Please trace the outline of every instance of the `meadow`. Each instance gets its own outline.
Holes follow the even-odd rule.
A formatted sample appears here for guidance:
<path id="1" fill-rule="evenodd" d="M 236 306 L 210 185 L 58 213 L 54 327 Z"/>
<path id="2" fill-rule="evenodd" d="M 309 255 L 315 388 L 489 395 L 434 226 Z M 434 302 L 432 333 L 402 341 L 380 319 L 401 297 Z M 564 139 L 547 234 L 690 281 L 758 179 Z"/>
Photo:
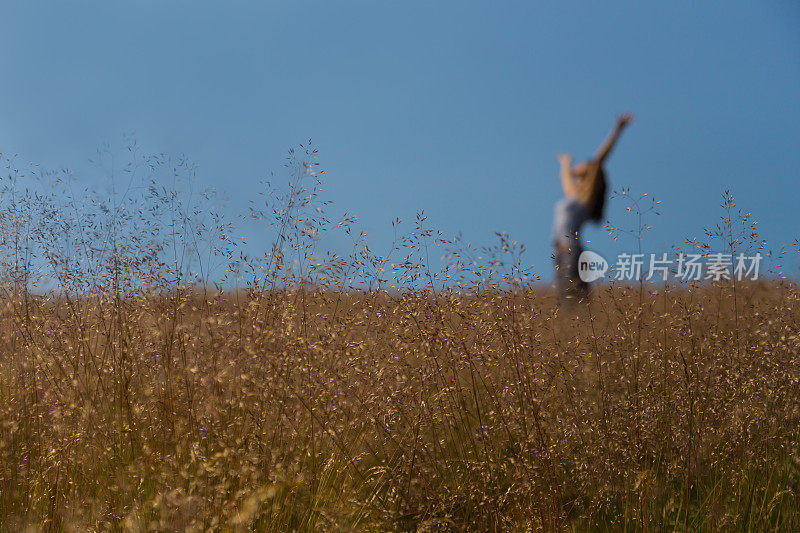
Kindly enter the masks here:
<path id="1" fill-rule="evenodd" d="M 792 281 L 773 277 L 754 282 L 731 280 L 692 284 L 600 284 L 589 306 L 560 309 L 551 290 L 523 265 L 521 245 L 500 234 L 498 245 L 478 252 L 427 227 L 421 213 L 386 256 L 374 253 L 352 217 L 328 221 L 314 148 L 302 147 L 287 158 L 289 189 L 266 194 L 266 203 L 249 214 L 271 228 L 274 244 L 261 258 L 241 253 L 228 223 L 198 194 L 198 204 L 157 182 L 132 190 L 133 177 L 117 181 L 110 194 L 89 197 L 74 193 L 74 182 L 51 175 L 47 194 L 23 187 L 11 162 L 0 211 L 3 253 L 0 269 L 0 526 L 1 530 L 440 531 L 800 530 L 800 291 Z M 707 235 L 732 251 L 757 243 L 748 218 L 726 196 L 720 226 Z M 187 162 L 161 156 L 133 159 L 130 173 L 191 175 Z M 354 245 L 349 254 L 324 253 L 320 243 L 327 231 L 344 232 Z M 443 266 L 432 267 L 431 254 L 446 255 Z"/>

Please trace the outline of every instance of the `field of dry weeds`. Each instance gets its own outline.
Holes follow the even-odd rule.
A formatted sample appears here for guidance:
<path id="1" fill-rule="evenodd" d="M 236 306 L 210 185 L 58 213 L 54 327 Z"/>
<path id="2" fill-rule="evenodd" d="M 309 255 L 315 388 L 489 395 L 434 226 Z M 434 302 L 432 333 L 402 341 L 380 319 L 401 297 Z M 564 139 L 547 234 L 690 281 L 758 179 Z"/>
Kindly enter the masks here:
<path id="1" fill-rule="evenodd" d="M 3 195 L 0 336 L 0 524 L 2 530 L 191 530 L 294 531 L 407 530 L 429 531 L 600 530 L 799 530 L 800 521 L 800 291 L 786 280 L 670 286 L 645 284 L 598 286 L 590 306 L 560 310 L 549 290 L 527 282 L 516 244 L 502 236 L 497 258 L 479 264 L 464 250 L 452 252 L 446 265 L 434 273 L 427 258 L 429 247 L 449 244 L 417 218 L 415 230 L 398 239 L 396 259 L 375 255 L 347 219 L 331 224 L 316 199 L 312 150 L 290 158 L 291 190 L 267 208 L 277 239 L 262 260 L 239 254 L 219 216 L 181 203 L 176 195 L 156 187 L 90 207 L 61 190 L 48 197 L 20 190 L 12 179 Z M 334 226 L 354 239 L 353 254 L 313 259 L 319 235 Z M 205 275 L 210 261 L 215 257 L 238 282 L 214 286 Z M 730 203 L 718 232 L 732 250 L 747 240 L 735 237 Z M 181 164 L 158 158 L 144 161 L 150 170 Z"/>
<path id="2" fill-rule="evenodd" d="M 26 524 L 98 529 L 315 529 L 539 529 L 698 528 L 793 529 L 800 525 L 800 335 L 800 303 L 796 286 L 751 285 L 738 288 L 738 316 L 732 313 L 731 295 L 723 288 L 647 292 L 641 307 L 637 289 L 600 290 L 590 308 L 570 315 L 558 312 L 550 295 L 535 291 L 503 292 L 471 295 L 414 293 L 397 296 L 302 290 L 206 296 L 181 292 L 150 299 L 107 301 L 97 298 L 5 303 L 0 368 L 0 519 L 7 530 Z"/>

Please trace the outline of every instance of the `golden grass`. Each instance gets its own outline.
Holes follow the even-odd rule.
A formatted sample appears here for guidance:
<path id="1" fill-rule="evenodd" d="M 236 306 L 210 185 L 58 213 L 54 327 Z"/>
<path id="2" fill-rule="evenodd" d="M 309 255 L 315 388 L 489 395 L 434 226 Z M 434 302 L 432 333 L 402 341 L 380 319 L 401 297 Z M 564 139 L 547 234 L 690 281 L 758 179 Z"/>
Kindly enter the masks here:
<path id="1" fill-rule="evenodd" d="M 242 254 L 224 217 L 148 180 L 110 198 L 72 196 L 68 182 L 56 180 L 47 193 L 22 188 L 13 169 L 0 195 L 0 521 L 1 530 L 437 531 L 800 530 L 800 291 L 786 281 L 598 287 L 589 306 L 559 309 L 552 294 L 529 283 L 536 278 L 522 263 L 520 246 L 501 233 L 499 246 L 478 251 L 425 228 L 425 215 L 418 215 L 412 231 L 398 236 L 387 257 L 374 253 L 350 216 L 331 223 L 320 200 L 314 149 L 306 148 L 289 156 L 289 192 L 268 196 L 266 206 L 250 215 L 270 222 L 276 240 L 262 259 Z M 725 193 L 721 224 L 693 249 L 735 251 L 759 246 L 753 221 L 735 210 L 732 196 Z M 133 156 L 132 172 L 193 172 L 187 161 Z M 646 216 L 658 202 L 622 191 L 638 224 L 631 232 L 641 249 Z M 340 231 L 354 243 L 350 255 L 323 255 L 317 242 L 327 231 Z M 448 255 L 437 272 L 428 256 L 443 248 Z M 224 267 L 224 280 L 209 274 L 214 265 Z"/>
<path id="2" fill-rule="evenodd" d="M 6 530 L 30 524 L 59 529 L 230 529 L 255 530 L 445 529 L 503 530 L 542 529 L 792 529 L 800 526 L 800 375 L 800 295 L 793 285 L 750 284 L 737 287 L 738 317 L 731 312 L 733 295 L 724 287 L 648 290 L 640 308 L 638 288 L 599 289 L 591 306 L 569 315 L 558 311 L 550 294 L 534 290 L 465 295 L 452 292 L 395 294 L 300 290 L 206 296 L 179 291 L 157 298 L 8 301 L 2 317 L 2 360 L 0 364 L 0 521 Z"/>

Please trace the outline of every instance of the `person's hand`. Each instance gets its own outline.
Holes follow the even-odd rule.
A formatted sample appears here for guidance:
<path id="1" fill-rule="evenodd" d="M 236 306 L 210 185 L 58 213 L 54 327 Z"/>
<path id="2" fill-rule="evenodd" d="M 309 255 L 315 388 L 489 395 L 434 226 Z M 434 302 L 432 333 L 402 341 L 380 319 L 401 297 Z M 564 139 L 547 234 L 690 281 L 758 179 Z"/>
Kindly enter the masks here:
<path id="1" fill-rule="evenodd" d="M 631 123 L 634 119 L 634 115 L 630 113 L 623 113 L 618 117 L 617 121 L 619 126 L 622 127 L 626 126 Z"/>
<path id="2" fill-rule="evenodd" d="M 559 153 L 557 156 L 558 161 L 563 165 L 567 165 L 570 166 L 573 160 L 573 159 L 572 155 L 564 153 Z"/>

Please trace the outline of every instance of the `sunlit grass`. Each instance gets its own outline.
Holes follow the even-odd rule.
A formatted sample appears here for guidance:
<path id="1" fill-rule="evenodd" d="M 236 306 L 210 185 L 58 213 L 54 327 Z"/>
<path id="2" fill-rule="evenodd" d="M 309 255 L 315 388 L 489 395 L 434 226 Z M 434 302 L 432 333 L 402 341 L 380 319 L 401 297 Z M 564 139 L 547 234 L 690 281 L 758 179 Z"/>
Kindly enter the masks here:
<path id="1" fill-rule="evenodd" d="M 517 244 L 505 239 L 480 262 L 471 251 L 426 229 L 421 214 L 412 232 L 398 238 L 397 257 L 374 256 L 348 220 L 332 223 L 317 209 L 315 188 L 305 188 L 315 152 L 305 151 L 306 160 L 290 159 L 296 172 L 291 190 L 269 209 L 278 236 L 269 254 L 259 260 L 238 255 L 222 220 L 198 224 L 175 195 L 164 193 L 82 219 L 72 201 L 58 205 L 23 195 L 3 207 L 6 224 L 0 346 L 0 528 L 66 530 L 481 530 L 800 530 L 800 292 L 786 281 L 669 286 L 651 285 L 596 287 L 590 306 L 559 310 L 550 291 L 527 284 L 531 275 L 520 266 Z M 314 255 L 318 236 L 336 226 L 353 237 L 354 253 L 321 260 Z M 217 289 L 197 271 L 208 265 L 203 250 L 228 271 L 228 282 Z M 433 273 L 427 255 L 436 246 L 449 248 L 449 265 Z M 55 282 L 34 291 L 43 275 Z"/>

